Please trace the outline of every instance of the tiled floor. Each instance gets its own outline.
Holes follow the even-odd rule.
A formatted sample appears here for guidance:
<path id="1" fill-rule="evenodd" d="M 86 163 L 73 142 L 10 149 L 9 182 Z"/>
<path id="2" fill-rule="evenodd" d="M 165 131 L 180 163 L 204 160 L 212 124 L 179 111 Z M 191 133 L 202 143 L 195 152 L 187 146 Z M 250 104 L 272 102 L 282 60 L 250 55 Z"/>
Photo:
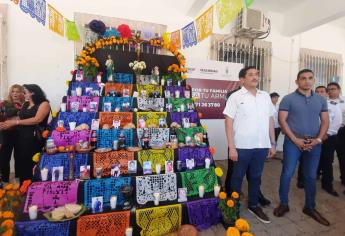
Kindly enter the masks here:
<path id="1" fill-rule="evenodd" d="M 262 180 L 262 190 L 266 197 L 272 200 L 273 205 L 264 209 L 272 221 L 270 224 L 264 224 L 259 221 L 247 211 L 243 206 L 241 210 L 241 216 L 248 220 L 250 224 L 252 233 L 257 236 L 308 236 L 328 235 L 337 236 L 345 236 L 345 196 L 342 192 L 344 191 L 345 187 L 341 186 L 339 178 L 338 160 L 335 158 L 334 167 L 334 176 L 335 178 L 334 185 L 341 197 L 333 197 L 322 190 L 318 180 L 317 187 L 317 208 L 331 223 L 331 227 L 326 227 L 319 224 L 309 217 L 302 213 L 302 209 L 304 201 L 304 190 L 296 188 L 296 178 L 294 178 L 291 185 L 289 198 L 290 204 L 290 212 L 281 218 L 273 217 L 273 209 L 279 202 L 278 194 L 279 182 L 281 171 L 281 160 L 273 159 L 266 163 Z M 221 236 L 225 235 L 225 230 L 220 224 L 198 234 L 204 236 Z M 227 161 L 217 161 L 217 165 L 223 168 L 226 174 Z M 243 186 L 243 192 L 247 194 L 247 183 L 244 179 Z M 222 182 L 224 185 L 224 177 Z"/>

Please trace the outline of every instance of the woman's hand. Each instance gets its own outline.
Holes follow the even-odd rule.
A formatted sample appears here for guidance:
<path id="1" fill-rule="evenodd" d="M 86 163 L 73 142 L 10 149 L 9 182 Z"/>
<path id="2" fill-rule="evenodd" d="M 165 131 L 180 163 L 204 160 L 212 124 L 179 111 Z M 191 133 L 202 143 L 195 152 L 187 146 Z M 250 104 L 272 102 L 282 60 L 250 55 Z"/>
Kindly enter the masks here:
<path id="1" fill-rule="evenodd" d="M 0 130 L 5 130 L 9 129 L 14 126 L 16 125 L 17 121 L 18 120 L 8 120 L 4 122 L 0 122 Z"/>

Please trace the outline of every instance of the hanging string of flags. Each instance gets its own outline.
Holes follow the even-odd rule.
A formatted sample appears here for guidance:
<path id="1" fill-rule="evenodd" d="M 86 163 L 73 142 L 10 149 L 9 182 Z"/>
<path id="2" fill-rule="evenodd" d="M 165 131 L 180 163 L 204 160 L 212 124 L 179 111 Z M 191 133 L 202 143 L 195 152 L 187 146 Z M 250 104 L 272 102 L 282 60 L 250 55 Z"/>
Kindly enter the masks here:
<path id="1" fill-rule="evenodd" d="M 243 7 L 243 0 L 218 0 L 215 4 L 210 7 L 193 21 L 181 29 L 168 33 L 168 32 L 163 35 L 163 39 L 165 42 L 169 41 L 177 48 L 187 48 L 195 45 L 213 34 L 214 18 L 216 14 L 219 28 L 222 29 L 228 24 L 234 20 Z M 67 39 L 73 41 L 78 41 L 80 38 L 75 22 L 71 21 L 66 18 L 50 4 L 46 4 L 46 0 L 10 0 L 15 4 L 19 4 L 20 9 L 25 13 L 29 15 L 40 23 L 45 26 L 46 22 L 47 8 L 48 10 L 48 28 L 52 31 L 63 37 L 66 36 Z M 246 7 L 248 7 L 252 4 L 254 0 L 245 0 Z M 143 37 L 150 39 L 150 35 L 143 35 Z"/>

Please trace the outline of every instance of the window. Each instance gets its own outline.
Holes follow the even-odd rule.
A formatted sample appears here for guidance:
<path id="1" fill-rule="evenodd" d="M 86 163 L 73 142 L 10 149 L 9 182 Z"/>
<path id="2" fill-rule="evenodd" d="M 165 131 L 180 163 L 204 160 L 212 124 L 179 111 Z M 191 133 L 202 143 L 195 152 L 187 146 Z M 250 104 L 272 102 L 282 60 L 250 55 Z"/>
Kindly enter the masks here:
<path id="1" fill-rule="evenodd" d="M 255 66 L 259 70 L 260 74 L 260 78 L 259 89 L 269 91 L 270 87 L 271 75 L 271 43 L 259 40 L 254 40 L 243 38 L 227 37 L 219 35 L 214 35 L 210 42 L 212 42 L 211 49 L 211 59 L 221 61 L 237 63 L 241 63 L 245 66 Z"/>
<path id="2" fill-rule="evenodd" d="M 315 86 L 319 86 L 321 85 L 325 86 L 331 82 L 336 82 L 340 83 L 341 79 L 342 71 L 342 55 L 340 54 L 333 53 L 322 51 L 315 50 L 311 49 L 301 48 L 300 53 L 299 68 L 300 70 L 305 68 L 313 70 L 316 81 Z"/>

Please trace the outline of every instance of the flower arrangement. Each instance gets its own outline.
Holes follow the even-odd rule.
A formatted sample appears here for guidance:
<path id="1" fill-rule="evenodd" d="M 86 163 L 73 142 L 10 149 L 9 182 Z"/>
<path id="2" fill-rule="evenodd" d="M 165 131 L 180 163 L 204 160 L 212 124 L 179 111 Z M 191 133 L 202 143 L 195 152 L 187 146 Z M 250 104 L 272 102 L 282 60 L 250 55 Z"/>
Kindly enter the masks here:
<path id="1" fill-rule="evenodd" d="M 19 213 L 20 209 L 21 193 L 19 189 L 19 184 L 8 184 L 2 189 L 0 189 L 0 235 L 5 235 L 9 236 L 13 235 L 14 220 L 16 213 Z"/>
<path id="2" fill-rule="evenodd" d="M 234 227 L 228 227 L 227 231 L 226 232 L 226 236 L 253 236 L 253 234 L 249 232 L 250 228 L 249 223 L 244 219 L 240 218 L 236 220 L 235 225 Z"/>
<path id="3" fill-rule="evenodd" d="M 79 57 L 78 55 L 76 62 L 78 66 L 82 68 L 83 71 L 85 76 L 88 78 L 94 78 L 96 75 L 98 71 L 98 69 L 100 65 L 96 58 L 88 55 L 86 50 L 83 50 L 80 55 Z M 95 50 L 96 49 L 92 48 L 91 51 Z"/>
<path id="4" fill-rule="evenodd" d="M 234 224 L 237 219 L 239 214 L 239 210 L 238 203 L 239 196 L 237 192 L 233 192 L 229 198 L 225 192 L 220 192 L 219 197 L 219 202 L 218 206 L 221 211 L 223 219 L 223 223 L 226 225 L 230 225 Z"/>
<path id="5" fill-rule="evenodd" d="M 146 63 L 143 61 L 137 61 L 135 60 L 134 62 L 130 62 L 129 65 L 129 67 L 133 70 L 135 74 L 141 74 L 141 73 L 145 68 L 146 70 Z"/>

